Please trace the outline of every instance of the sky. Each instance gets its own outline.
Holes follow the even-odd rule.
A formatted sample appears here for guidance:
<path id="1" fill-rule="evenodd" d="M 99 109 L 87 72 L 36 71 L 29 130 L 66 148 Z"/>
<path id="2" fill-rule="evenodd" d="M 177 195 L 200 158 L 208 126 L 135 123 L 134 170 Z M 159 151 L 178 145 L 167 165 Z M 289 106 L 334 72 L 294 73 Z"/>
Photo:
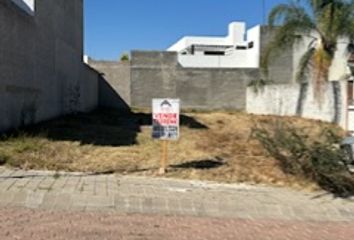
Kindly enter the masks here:
<path id="1" fill-rule="evenodd" d="M 233 21 L 243 21 L 247 23 L 247 28 L 263 23 L 263 0 L 85 0 L 85 54 L 95 59 L 102 60 L 116 60 L 120 58 L 121 54 L 128 53 L 132 50 L 164 50 L 184 36 L 223 36 L 227 35 L 228 24 Z M 287 2 L 287 0 L 264 0 L 266 13 L 277 4 Z"/>

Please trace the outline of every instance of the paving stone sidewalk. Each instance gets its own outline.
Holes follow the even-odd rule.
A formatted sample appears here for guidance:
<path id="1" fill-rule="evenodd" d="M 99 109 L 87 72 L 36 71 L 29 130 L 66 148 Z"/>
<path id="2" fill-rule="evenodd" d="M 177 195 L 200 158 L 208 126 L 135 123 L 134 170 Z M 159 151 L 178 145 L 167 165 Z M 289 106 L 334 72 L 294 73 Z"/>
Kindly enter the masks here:
<path id="1" fill-rule="evenodd" d="M 237 184 L 232 185 L 158 178 L 111 175 L 87 175 L 78 173 L 60 174 L 53 172 L 13 170 L 0 167 L 0 208 L 25 208 L 47 210 L 61 210 L 95 212 L 95 211 L 126 214 L 153 214 L 175 216 L 208 217 L 254 220 L 268 219 L 300 221 L 347 222 L 354 222 L 354 201 L 337 198 L 325 193 L 310 193 L 295 191 L 287 189 Z"/>

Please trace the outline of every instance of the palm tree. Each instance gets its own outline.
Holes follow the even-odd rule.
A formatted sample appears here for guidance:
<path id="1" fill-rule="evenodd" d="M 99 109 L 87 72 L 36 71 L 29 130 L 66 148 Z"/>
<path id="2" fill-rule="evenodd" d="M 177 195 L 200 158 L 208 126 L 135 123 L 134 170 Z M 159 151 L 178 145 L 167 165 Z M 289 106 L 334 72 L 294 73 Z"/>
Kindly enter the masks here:
<path id="1" fill-rule="evenodd" d="M 270 12 L 268 19 L 269 27 L 275 31 L 274 39 L 269 43 L 262 60 L 263 69 L 265 74 L 269 74 L 267 68 L 269 59 L 273 56 L 277 54 L 285 48 L 289 48 L 305 39 L 311 39 L 310 43 L 307 50 L 300 60 L 296 75 L 296 80 L 301 84 L 300 99 L 297 110 L 297 114 L 301 116 L 302 108 L 302 99 L 309 83 L 313 85 L 316 99 L 321 99 L 321 93 L 323 84 L 329 80 L 329 70 L 332 64 L 337 48 L 339 41 L 346 41 L 349 47 L 350 43 L 354 41 L 354 0 L 293 0 L 288 3 L 276 5 Z"/>

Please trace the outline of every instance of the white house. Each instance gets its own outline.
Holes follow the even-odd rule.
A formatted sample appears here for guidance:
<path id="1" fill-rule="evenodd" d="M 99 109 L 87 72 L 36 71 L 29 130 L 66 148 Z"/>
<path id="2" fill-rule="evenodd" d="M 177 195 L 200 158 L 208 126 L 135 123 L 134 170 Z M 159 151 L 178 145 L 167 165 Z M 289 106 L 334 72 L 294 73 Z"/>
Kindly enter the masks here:
<path id="1" fill-rule="evenodd" d="M 178 52 L 178 62 L 184 67 L 207 68 L 258 68 L 260 64 L 260 42 L 261 28 L 259 25 L 250 29 L 246 33 L 246 24 L 242 22 L 232 22 L 229 26 L 229 31 L 227 37 L 211 37 L 207 36 L 203 37 L 184 37 L 170 47 L 168 51 Z"/>
<path id="2" fill-rule="evenodd" d="M 12 0 L 12 1 L 29 14 L 32 15 L 34 15 L 35 9 L 35 0 Z"/>

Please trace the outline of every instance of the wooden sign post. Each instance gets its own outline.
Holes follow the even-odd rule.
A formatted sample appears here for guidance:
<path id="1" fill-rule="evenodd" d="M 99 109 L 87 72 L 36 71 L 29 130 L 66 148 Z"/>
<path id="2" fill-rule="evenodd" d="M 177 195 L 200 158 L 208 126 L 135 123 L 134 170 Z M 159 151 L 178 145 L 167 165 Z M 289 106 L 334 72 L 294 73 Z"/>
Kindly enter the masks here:
<path id="1" fill-rule="evenodd" d="M 159 175 L 161 175 L 165 174 L 168 163 L 168 141 L 166 140 L 162 140 L 161 143 L 161 149 L 160 162 Z"/>
<path id="2" fill-rule="evenodd" d="M 179 136 L 179 121 L 180 103 L 179 99 L 153 99 L 152 103 L 153 115 L 152 113 L 153 122 L 153 126 L 152 137 L 161 141 L 160 167 L 158 173 L 161 175 L 165 174 L 168 164 L 168 141 L 178 140 Z"/>

